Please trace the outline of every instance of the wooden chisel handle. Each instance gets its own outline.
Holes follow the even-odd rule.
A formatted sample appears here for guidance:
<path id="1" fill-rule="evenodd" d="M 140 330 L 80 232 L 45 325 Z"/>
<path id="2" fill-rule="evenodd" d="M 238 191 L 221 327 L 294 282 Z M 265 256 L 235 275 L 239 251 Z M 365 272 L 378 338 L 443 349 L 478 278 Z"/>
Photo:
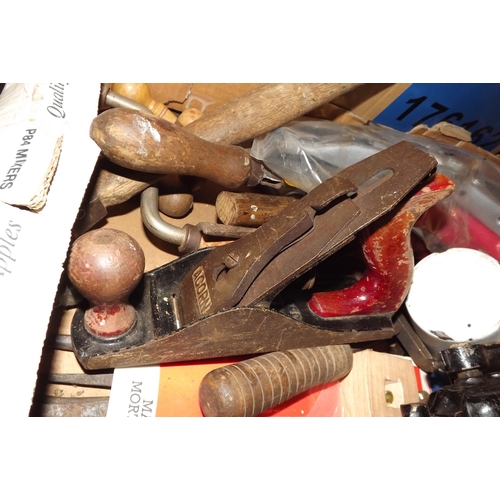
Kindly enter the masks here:
<path id="1" fill-rule="evenodd" d="M 284 402 L 299 394 L 319 385 L 341 379 L 349 373 L 352 367 L 353 355 L 349 345 L 330 345 L 330 346 L 303 348 L 271 353 L 213 370 L 204 377 L 199 387 L 199 401 L 203 414 L 208 417 L 248 417 L 260 415 L 267 410 Z"/>
<path id="2" fill-rule="evenodd" d="M 229 189 L 233 189 L 246 185 L 250 180 L 255 167 L 256 172 L 262 171 L 261 165 L 254 161 L 246 149 L 237 146 L 221 145 L 215 144 L 202 139 L 180 127 L 154 116 L 148 116 L 136 110 L 120 108 L 114 108 L 103 112 L 93 120 L 90 129 L 90 136 L 101 149 L 104 155 L 116 164 L 129 169 L 158 174 L 176 174 L 200 177 L 211 180 Z"/>

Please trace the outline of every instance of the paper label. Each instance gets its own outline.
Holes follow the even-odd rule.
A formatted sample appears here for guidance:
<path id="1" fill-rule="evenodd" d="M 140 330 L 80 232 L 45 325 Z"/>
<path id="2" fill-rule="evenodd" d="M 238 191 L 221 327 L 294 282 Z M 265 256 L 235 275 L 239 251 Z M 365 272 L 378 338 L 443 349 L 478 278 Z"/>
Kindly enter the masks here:
<path id="1" fill-rule="evenodd" d="M 19 417 L 28 416 L 31 406 L 43 347 L 58 287 L 72 237 L 72 229 L 100 151 L 89 135 L 89 128 L 98 111 L 100 84 L 73 83 L 65 85 L 63 103 L 58 107 L 58 84 L 7 84 L 0 96 L 0 184 L 12 182 L 12 187 L 0 189 L 0 195 L 6 199 L 6 193 L 13 195 L 15 189 L 19 197 L 8 198 L 9 203 L 0 200 L 0 330 L 3 344 L 0 353 L 0 378 L 10 381 L 15 373 L 15 383 L 6 386 L 4 397 L 9 403 L 9 415 Z M 40 194 L 44 207 L 36 211 L 16 204 L 22 201 L 32 205 Z M 48 115 L 42 121 L 41 113 Z"/>
<path id="2" fill-rule="evenodd" d="M 46 202 L 48 190 L 58 164 L 64 133 L 69 119 L 67 111 L 71 106 L 68 102 L 73 99 L 71 86 L 66 83 L 53 83 L 17 84 L 6 84 L 0 98 L 0 201 L 13 205 L 23 206 L 36 211 L 42 209 Z"/>
<path id="3" fill-rule="evenodd" d="M 160 366 L 149 367 L 127 368 L 115 369 L 113 377 L 113 389 L 110 394 L 107 413 L 107 417 L 152 417 L 156 416 L 156 410 L 158 399 L 158 392 L 160 373 Z"/>

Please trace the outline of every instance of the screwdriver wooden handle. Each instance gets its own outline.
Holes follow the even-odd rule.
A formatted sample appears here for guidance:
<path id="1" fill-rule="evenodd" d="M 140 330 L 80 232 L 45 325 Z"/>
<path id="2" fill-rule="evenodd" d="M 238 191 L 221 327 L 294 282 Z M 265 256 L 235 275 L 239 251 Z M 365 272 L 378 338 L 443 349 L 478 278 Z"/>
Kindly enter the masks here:
<path id="1" fill-rule="evenodd" d="M 172 124 L 154 116 L 148 116 L 136 110 L 120 108 L 114 108 L 103 112 L 94 119 L 90 128 L 90 136 L 98 145 L 105 156 L 118 165 L 134 170 L 158 174 L 177 174 L 201 177 L 215 182 L 231 190 L 245 185 L 250 178 L 254 162 L 246 149 L 237 146 L 219 145 L 206 141 L 190 133 L 183 128 Z"/>
<path id="2" fill-rule="evenodd" d="M 204 377 L 199 387 L 199 402 L 204 415 L 208 417 L 250 417 L 259 415 L 299 394 L 319 385 L 341 379 L 349 373 L 352 367 L 353 355 L 349 345 L 331 345 L 327 346 L 296 349 L 271 353 L 213 370 Z"/>

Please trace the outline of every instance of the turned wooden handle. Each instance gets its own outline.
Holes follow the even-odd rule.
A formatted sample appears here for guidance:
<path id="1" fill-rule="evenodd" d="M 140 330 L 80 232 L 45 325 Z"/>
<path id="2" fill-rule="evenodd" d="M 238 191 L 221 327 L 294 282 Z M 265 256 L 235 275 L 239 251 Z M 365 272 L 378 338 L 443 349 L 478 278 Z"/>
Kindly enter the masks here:
<path id="1" fill-rule="evenodd" d="M 338 97 L 361 85 L 356 83 L 280 83 L 263 85 L 231 100 L 206 113 L 195 121 L 186 126 L 190 132 L 211 142 L 222 144 L 237 144 L 253 138 L 259 135 L 272 130 L 311 111 L 317 107 Z"/>
<path id="2" fill-rule="evenodd" d="M 248 152 L 242 147 L 213 144 L 198 137 L 181 128 L 154 116 L 148 116 L 136 110 L 120 108 L 114 108 L 103 112 L 94 119 L 90 128 L 90 136 L 98 145 L 105 156 L 115 163 L 128 169 L 158 174 L 177 174 L 201 177 L 211 180 L 227 188 L 236 188 L 245 185 L 250 176 L 253 162 Z"/>
<path id="3" fill-rule="evenodd" d="M 273 407 L 278 405 L 307 390 L 322 384 L 341 379 L 349 373 L 352 367 L 353 355 L 349 345 L 332 345 L 328 346 L 296 349 L 271 353 L 213 370 L 204 377 L 199 387 L 199 402 L 204 415 L 208 417 L 247 417 L 256 416 Z"/>
<path id="4" fill-rule="evenodd" d="M 249 227 L 256 227 L 260 226 L 296 200 L 288 196 L 282 196 L 268 195 L 256 193 L 243 193 L 223 191 L 216 197 L 215 207 L 218 218 L 225 224 Z"/>

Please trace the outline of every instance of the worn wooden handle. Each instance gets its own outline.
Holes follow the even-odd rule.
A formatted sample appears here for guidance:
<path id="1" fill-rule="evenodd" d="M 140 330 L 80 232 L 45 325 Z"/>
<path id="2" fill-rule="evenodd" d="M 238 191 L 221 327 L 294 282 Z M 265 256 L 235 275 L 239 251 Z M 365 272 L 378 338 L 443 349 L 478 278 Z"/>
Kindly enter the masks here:
<path id="1" fill-rule="evenodd" d="M 273 407 L 278 405 L 307 390 L 322 384 L 341 379 L 349 373 L 352 367 L 353 359 L 352 351 L 349 345 L 330 345 L 330 346 L 303 348 L 271 353 L 213 370 L 204 377 L 199 387 L 199 400 L 204 416 L 235 417 L 247 417 L 256 416 Z"/>
<path id="2" fill-rule="evenodd" d="M 118 165 L 134 170 L 158 174 L 177 174 L 195 176 L 211 180 L 227 188 L 237 188 L 245 185 L 251 174 L 253 160 L 243 147 L 213 144 L 198 137 L 181 128 L 154 116 L 148 116 L 136 110 L 120 108 L 114 108 L 103 112 L 94 119 L 90 128 L 90 136 L 98 145 L 105 156 Z"/>
<path id="3" fill-rule="evenodd" d="M 238 144 L 274 129 L 311 111 L 317 107 L 338 97 L 362 85 L 357 83 L 278 83 L 264 85 L 250 91 L 207 112 L 201 117 L 187 126 L 190 132 L 210 142 L 221 144 Z"/>
<path id="4" fill-rule="evenodd" d="M 258 227 L 267 221 L 296 200 L 292 197 L 286 196 L 269 195 L 257 193 L 246 193 L 222 191 L 216 198 L 215 207 L 218 218 L 225 224 L 249 227 Z"/>

